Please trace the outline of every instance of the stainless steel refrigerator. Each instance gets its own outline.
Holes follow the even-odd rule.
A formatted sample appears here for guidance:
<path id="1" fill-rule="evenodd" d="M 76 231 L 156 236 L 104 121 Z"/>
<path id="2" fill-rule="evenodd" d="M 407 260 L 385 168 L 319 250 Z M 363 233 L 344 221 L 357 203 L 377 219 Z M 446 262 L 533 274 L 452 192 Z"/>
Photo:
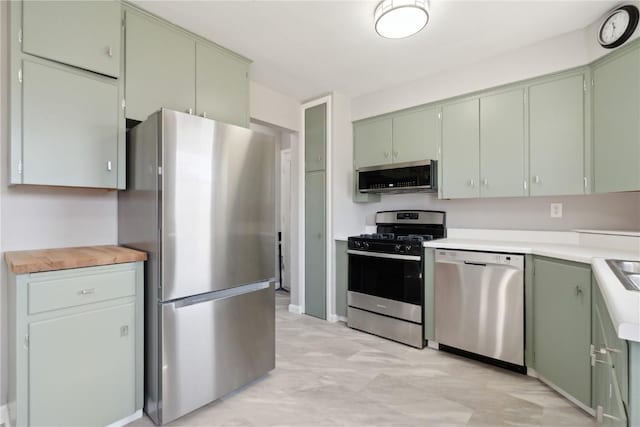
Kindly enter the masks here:
<path id="1" fill-rule="evenodd" d="M 263 375 L 275 367 L 275 303 L 274 299 L 275 249 L 275 144 L 273 137 L 196 116 L 164 109 L 155 113 L 130 131 L 127 149 L 127 190 L 119 193 L 118 204 L 119 244 L 146 251 L 149 255 L 145 271 L 145 411 L 156 424 L 167 423 L 218 398 Z"/>

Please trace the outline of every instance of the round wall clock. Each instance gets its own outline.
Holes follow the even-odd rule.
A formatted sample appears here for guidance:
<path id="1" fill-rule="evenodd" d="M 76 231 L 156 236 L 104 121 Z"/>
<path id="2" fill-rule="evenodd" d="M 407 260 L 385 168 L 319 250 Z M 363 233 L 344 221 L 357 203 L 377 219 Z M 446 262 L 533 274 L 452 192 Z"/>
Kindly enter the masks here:
<path id="1" fill-rule="evenodd" d="M 601 46 L 608 49 L 612 49 L 621 45 L 630 38 L 638 25 L 639 17 L 639 11 L 637 7 L 633 5 L 626 5 L 615 9 L 607 15 L 600 28 L 598 35 L 598 40 Z"/>

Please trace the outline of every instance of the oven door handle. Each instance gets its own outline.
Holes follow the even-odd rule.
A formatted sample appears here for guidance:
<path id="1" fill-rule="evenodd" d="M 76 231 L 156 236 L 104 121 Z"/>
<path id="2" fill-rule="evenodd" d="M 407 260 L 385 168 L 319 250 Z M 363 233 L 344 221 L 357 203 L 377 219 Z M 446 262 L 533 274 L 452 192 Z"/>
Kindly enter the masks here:
<path id="1" fill-rule="evenodd" d="M 353 250 L 347 250 L 347 254 L 356 255 L 372 257 L 390 259 L 394 259 L 410 261 L 420 261 L 422 257 L 414 255 L 409 255 L 393 254 L 372 252 Z"/>

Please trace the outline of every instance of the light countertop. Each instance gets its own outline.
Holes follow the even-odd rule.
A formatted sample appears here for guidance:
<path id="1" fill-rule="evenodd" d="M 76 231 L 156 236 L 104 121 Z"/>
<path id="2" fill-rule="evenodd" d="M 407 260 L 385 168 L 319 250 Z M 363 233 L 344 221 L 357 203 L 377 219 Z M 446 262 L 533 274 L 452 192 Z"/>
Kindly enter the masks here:
<path id="1" fill-rule="evenodd" d="M 640 252 L 632 250 L 611 249 L 603 247 L 593 247 L 574 244 L 564 244 L 520 241 L 506 241 L 483 239 L 468 239 L 454 238 L 424 242 L 422 246 L 435 248 L 529 254 L 544 256 L 582 263 L 590 264 L 603 296 L 619 338 L 631 341 L 640 342 L 640 292 L 628 290 L 624 287 L 606 263 L 604 259 L 640 260 Z"/>

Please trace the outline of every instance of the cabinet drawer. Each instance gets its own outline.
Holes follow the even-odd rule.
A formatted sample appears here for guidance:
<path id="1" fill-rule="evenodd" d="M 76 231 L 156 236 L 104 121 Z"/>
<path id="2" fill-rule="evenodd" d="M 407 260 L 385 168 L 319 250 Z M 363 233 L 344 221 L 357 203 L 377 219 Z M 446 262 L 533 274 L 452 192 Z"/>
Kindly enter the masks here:
<path id="1" fill-rule="evenodd" d="M 105 272 L 61 278 L 39 280 L 31 281 L 28 285 L 28 306 L 30 314 L 93 303 L 107 300 L 135 295 L 135 270 L 122 270 L 124 271 Z"/>

